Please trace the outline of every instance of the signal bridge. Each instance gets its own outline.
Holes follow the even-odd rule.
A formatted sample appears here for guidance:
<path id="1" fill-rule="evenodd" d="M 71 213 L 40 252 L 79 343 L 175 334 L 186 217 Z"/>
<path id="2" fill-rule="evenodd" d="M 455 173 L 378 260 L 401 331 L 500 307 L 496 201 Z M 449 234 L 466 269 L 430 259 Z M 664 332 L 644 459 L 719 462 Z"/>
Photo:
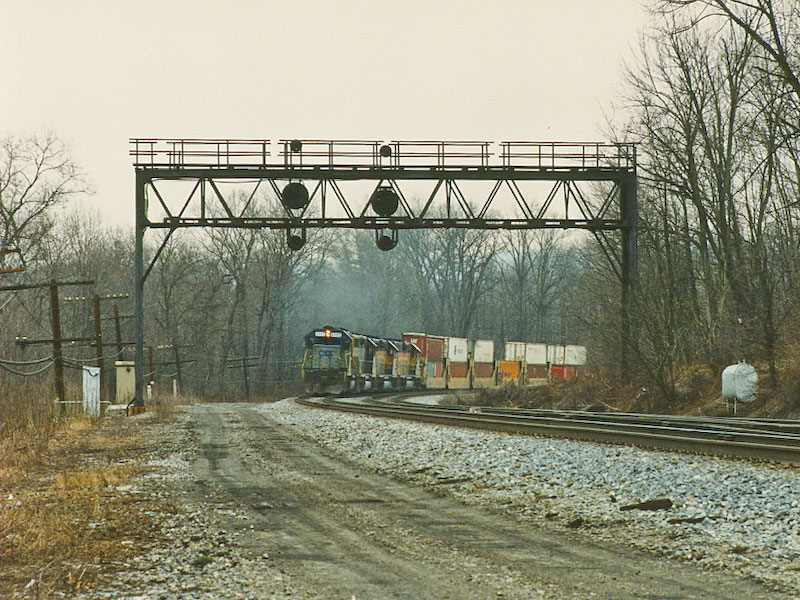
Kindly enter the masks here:
<path id="1" fill-rule="evenodd" d="M 251 139 L 179 139 L 131 138 L 130 151 L 136 175 L 136 247 L 137 405 L 141 405 L 143 350 L 143 285 L 170 236 L 178 229 L 204 227 L 285 229 L 289 248 L 297 251 L 304 246 L 309 228 L 344 228 L 374 230 L 378 248 L 385 251 L 395 247 L 401 230 L 444 228 L 481 229 L 574 229 L 592 232 L 621 282 L 624 324 L 631 326 L 631 292 L 635 281 L 637 225 L 636 146 L 630 143 L 570 142 L 389 140 Z M 166 229 L 166 236 L 146 269 L 143 260 L 143 238 L 148 229 Z M 275 198 L 277 209 L 258 215 L 254 198 L 263 188 Z M 581 188 L 588 182 L 600 183 L 591 195 Z"/>

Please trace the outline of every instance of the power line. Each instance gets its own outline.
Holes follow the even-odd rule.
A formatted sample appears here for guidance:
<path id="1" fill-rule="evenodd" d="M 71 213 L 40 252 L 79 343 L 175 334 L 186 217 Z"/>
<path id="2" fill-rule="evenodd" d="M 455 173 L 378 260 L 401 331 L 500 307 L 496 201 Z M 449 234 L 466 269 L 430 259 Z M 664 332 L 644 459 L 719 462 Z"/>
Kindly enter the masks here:
<path id="1" fill-rule="evenodd" d="M 53 359 L 53 355 L 51 354 L 46 357 L 44 357 L 28 361 L 12 361 L 14 360 L 0 358 L 0 364 L 20 366 L 39 364 L 47 361 Z"/>
<path id="2" fill-rule="evenodd" d="M 47 364 L 39 369 L 35 371 L 28 372 L 24 372 L 18 371 L 4 364 L 0 363 L 0 368 L 13 374 L 20 376 L 33 376 L 41 373 L 45 371 L 51 367 L 55 363 L 52 361 Z"/>

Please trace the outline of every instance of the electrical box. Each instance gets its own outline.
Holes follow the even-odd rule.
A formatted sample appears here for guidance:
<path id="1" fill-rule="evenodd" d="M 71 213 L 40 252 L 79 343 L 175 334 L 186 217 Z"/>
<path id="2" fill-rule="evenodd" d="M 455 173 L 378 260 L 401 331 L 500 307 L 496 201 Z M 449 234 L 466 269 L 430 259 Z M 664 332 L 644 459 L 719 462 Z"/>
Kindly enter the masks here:
<path id="1" fill-rule="evenodd" d="M 135 396 L 135 361 L 115 361 L 116 375 L 116 403 L 126 405 L 132 402 Z"/>

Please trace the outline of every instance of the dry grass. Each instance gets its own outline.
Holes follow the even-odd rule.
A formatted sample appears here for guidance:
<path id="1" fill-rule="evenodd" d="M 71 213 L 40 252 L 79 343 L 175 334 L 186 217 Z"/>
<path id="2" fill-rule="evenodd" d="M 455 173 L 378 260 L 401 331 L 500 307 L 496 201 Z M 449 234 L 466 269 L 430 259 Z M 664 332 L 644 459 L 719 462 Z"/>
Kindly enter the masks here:
<path id="1" fill-rule="evenodd" d="M 40 465 L 45 458 L 51 441 L 58 427 L 55 418 L 53 405 L 46 394 L 20 389 L 10 389 L 0 397 L 0 492 L 26 473 Z"/>
<path id="2" fill-rule="evenodd" d="M 146 428 L 169 418 L 176 408 L 174 403 L 152 406 L 157 418 L 145 420 L 120 418 L 94 422 L 80 417 L 57 421 L 48 403 L 39 403 L 40 415 L 16 402 L 0 399 L 1 415 L 29 415 L 29 420 L 17 418 L 13 427 L 6 425 L 0 430 L 0 588 L 0 598 L 27 597 L 45 598 L 86 588 L 115 565 L 149 549 L 161 533 L 156 520 L 159 513 L 174 512 L 176 507 L 129 490 L 131 479 L 144 472 L 137 460 L 156 448 L 146 434 Z"/>
<path id="3" fill-rule="evenodd" d="M 464 403 L 473 405 L 610 411 L 717 416 L 730 415 L 730 410 L 721 394 L 721 374 L 702 364 L 691 364 L 683 367 L 677 377 L 674 396 L 666 399 L 655 387 L 623 382 L 609 374 L 601 372 L 567 381 L 554 381 L 544 386 L 528 388 L 511 385 L 496 389 L 483 390 Z M 796 418 L 800 413 L 800 367 L 792 360 L 778 365 L 778 385 L 775 389 L 769 384 L 767 364 L 754 363 L 760 378 L 758 399 L 751 403 L 739 403 L 737 414 L 742 416 L 788 418 Z"/>

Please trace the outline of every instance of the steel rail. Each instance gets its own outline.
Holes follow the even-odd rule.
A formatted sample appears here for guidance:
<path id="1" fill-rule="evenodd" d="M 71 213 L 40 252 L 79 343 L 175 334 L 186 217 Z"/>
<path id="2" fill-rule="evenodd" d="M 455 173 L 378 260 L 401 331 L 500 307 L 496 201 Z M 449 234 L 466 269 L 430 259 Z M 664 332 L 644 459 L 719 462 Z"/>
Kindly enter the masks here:
<path id="1" fill-rule="evenodd" d="M 800 435 L 762 430 L 757 432 L 750 429 L 735 429 L 728 426 L 718 427 L 708 424 L 682 423 L 677 422 L 665 423 L 659 420 L 653 420 L 653 415 L 641 415 L 641 421 L 629 421 L 613 422 L 602 419 L 602 413 L 587 413 L 585 418 L 577 420 L 572 416 L 553 414 L 543 416 L 524 414 L 503 413 L 499 414 L 484 410 L 482 407 L 476 407 L 468 413 L 502 418 L 507 417 L 523 422 L 550 424 L 600 427 L 611 425 L 618 431 L 633 432 L 644 432 L 648 434 L 661 433 L 668 436 L 681 434 L 695 439 L 716 438 L 739 442 L 766 442 L 779 445 L 800 446 Z M 432 409 L 453 414 L 466 414 L 464 407 L 437 406 Z M 422 405 L 423 410 L 430 408 Z"/>
<path id="2" fill-rule="evenodd" d="M 591 411 L 494 407 L 466 407 L 458 405 L 441 405 L 441 409 L 460 411 L 468 410 L 479 411 L 484 414 L 490 414 L 524 416 L 552 416 L 579 421 L 598 421 L 614 423 L 629 422 L 639 424 L 652 424 L 668 426 L 702 426 L 720 431 L 737 432 L 744 429 L 777 432 L 791 434 L 800 434 L 800 421 L 791 420 L 768 419 L 737 417 L 716 417 L 684 415 L 653 415 L 638 413 L 608 413 Z M 420 406 L 420 403 L 409 402 L 400 400 L 394 402 L 399 405 Z"/>
<path id="3" fill-rule="evenodd" d="M 412 406 L 378 402 L 368 404 L 329 398 L 297 399 L 301 405 L 376 416 L 420 421 L 444 425 L 493 430 L 519 434 L 536 435 L 615 444 L 625 444 L 665 450 L 763 460 L 800 465 L 800 436 L 766 431 L 743 430 L 736 432 L 676 426 L 605 422 L 554 417 L 516 416 L 505 414 L 489 414 L 450 407 Z"/>

